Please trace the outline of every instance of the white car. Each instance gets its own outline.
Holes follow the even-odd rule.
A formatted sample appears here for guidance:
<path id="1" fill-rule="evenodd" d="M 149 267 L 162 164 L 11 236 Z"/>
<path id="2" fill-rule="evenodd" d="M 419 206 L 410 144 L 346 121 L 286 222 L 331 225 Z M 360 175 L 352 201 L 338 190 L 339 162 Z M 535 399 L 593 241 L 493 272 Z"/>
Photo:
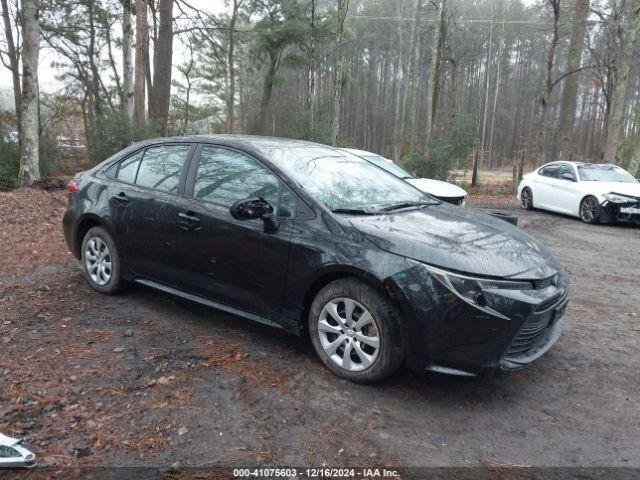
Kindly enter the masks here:
<path id="1" fill-rule="evenodd" d="M 32 466 L 35 462 L 35 456 L 33 453 L 26 449 L 24 440 L 13 438 L 0 433 L 0 468 L 15 468 Z"/>
<path id="2" fill-rule="evenodd" d="M 391 161 L 377 154 L 360 150 L 348 148 L 343 148 L 342 150 L 357 156 L 383 169 L 397 177 L 402 179 L 424 192 L 443 201 L 457 205 L 463 205 L 467 194 L 465 190 L 453 184 L 437 180 L 416 177 Z"/>
<path id="3" fill-rule="evenodd" d="M 575 162 L 551 162 L 524 176 L 518 188 L 517 196 L 523 209 L 537 208 L 578 217 L 588 223 L 609 223 L 617 220 L 628 221 L 640 221 L 640 184 L 634 177 L 621 167 L 610 164 L 598 164 Z"/>

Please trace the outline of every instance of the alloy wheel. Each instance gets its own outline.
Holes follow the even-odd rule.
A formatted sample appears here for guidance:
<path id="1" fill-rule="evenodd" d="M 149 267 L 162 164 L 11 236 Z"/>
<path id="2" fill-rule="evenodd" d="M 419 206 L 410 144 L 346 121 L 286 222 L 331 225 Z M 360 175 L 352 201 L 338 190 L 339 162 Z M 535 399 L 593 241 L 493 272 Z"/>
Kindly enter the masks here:
<path id="1" fill-rule="evenodd" d="M 591 197 L 587 197 L 582 203 L 581 206 L 580 213 L 582 220 L 588 223 L 592 223 L 595 220 L 598 209 L 598 206 L 595 198 Z"/>
<path id="2" fill-rule="evenodd" d="M 105 285 L 111 280 L 112 271 L 111 254 L 107 245 L 101 237 L 93 237 L 86 243 L 85 258 L 85 264 L 91 280 L 101 287 Z"/>
<path id="3" fill-rule="evenodd" d="M 526 210 L 530 208 L 531 206 L 531 194 L 530 189 L 526 188 L 522 191 L 521 196 L 521 207 Z"/>
<path id="4" fill-rule="evenodd" d="M 338 366 L 348 371 L 355 372 L 367 369 L 376 361 L 380 348 L 380 340 L 378 324 L 367 308 L 355 300 L 347 298 L 337 298 L 328 302 L 322 310 L 318 319 L 318 331 L 321 344 L 328 357 Z"/>

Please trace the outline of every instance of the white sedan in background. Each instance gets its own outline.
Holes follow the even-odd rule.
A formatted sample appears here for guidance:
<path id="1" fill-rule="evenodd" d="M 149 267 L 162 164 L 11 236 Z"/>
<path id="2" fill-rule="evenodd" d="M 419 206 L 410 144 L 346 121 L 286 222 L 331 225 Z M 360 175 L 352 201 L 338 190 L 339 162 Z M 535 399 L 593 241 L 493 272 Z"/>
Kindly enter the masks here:
<path id="1" fill-rule="evenodd" d="M 538 208 L 578 217 L 588 223 L 609 223 L 617 220 L 640 222 L 640 184 L 634 177 L 621 167 L 609 164 L 598 164 L 575 162 L 551 162 L 524 176 L 518 188 L 517 196 L 523 209 Z"/>
<path id="2" fill-rule="evenodd" d="M 395 176 L 411 184 L 421 191 L 446 202 L 456 205 L 463 205 L 467 194 L 465 190 L 453 184 L 437 180 L 424 178 L 418 178 L 397 165 L 392 161 L 374 153 L 348 148 L 342 148 L 342 150 L 357 156 L 381 168 Z"/>

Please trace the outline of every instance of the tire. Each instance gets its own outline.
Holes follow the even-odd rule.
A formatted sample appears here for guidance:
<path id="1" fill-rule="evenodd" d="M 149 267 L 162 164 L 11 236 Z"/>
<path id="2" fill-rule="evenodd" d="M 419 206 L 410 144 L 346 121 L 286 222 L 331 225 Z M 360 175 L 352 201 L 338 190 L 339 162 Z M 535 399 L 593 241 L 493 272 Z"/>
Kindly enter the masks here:
<path id="1" fill-rule="evenodd" d="M 581 202 L 579 211 L 580 217 L 583 222 L 591 224 L 595 224 L 599 221 L 601 213 L 601 208 L 600 204 L 597 199 L 593 196 L 589 195 L 584 198 Z"/>
<path id="2" fill-rule="evenodd" d="M 524 210 L 532 210 L 533 208 L 533 194 L 530 188 L 526 187 L 522 190 L 521 195 L 521 208 Z"/>
<path id="3" fill-rule="evenodd" d="M 378 291 L 363 281 L 352 278 L 337 280 L 327 285 L 319 291 L 312 303 L 309 314 L 308 327 L 313 346 L 324 365 L 339 377 L 358 383 L 368 383 L 380 381 L 395 373 L 403 363 L 405 355 L 405 345 L 403 325 L 398 311 L 391 301 Z M 347 321 L 348 307 L 351 311 L 351 318 Z M 347 350 L 349 348 L 349 359 L 345 361 Z M 378 348 L 374 348 L 376 337 Z"/>
<path id="4" fill-rule="evenodd" d="M 127 285 L 121 275 L 122 268 L 118 249 L 110 234 L 102 227 L 92 227 L 85 235 L 82 242 L 81 257 L 82 265 L 85 276 L 88 282 L 93 289 L 101 293 L 111 295 L 120 291 Z"/>

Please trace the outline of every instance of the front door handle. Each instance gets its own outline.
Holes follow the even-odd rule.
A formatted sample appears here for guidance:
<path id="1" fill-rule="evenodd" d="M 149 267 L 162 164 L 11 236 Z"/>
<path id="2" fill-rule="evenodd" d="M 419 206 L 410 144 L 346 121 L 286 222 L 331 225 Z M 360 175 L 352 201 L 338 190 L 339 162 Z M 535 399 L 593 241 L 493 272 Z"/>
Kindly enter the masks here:
<path id="1" fill-rule="evenodd" d="M 201 230 L 201 221 L 193 212 L 189 211 L 190 212 L 182 213 L 183 212 L 178 213 L 179 221 L 180 228 L 184 230 Z"/>
<path id="2" fill-rule="evenodd" d="M 120 206 L 124 206 L 128 204 L 130 200 L 127 198 L 125 193 L 123 192 L 118 193 L 120 194 L 113 195 L 114 202 Z"/>

